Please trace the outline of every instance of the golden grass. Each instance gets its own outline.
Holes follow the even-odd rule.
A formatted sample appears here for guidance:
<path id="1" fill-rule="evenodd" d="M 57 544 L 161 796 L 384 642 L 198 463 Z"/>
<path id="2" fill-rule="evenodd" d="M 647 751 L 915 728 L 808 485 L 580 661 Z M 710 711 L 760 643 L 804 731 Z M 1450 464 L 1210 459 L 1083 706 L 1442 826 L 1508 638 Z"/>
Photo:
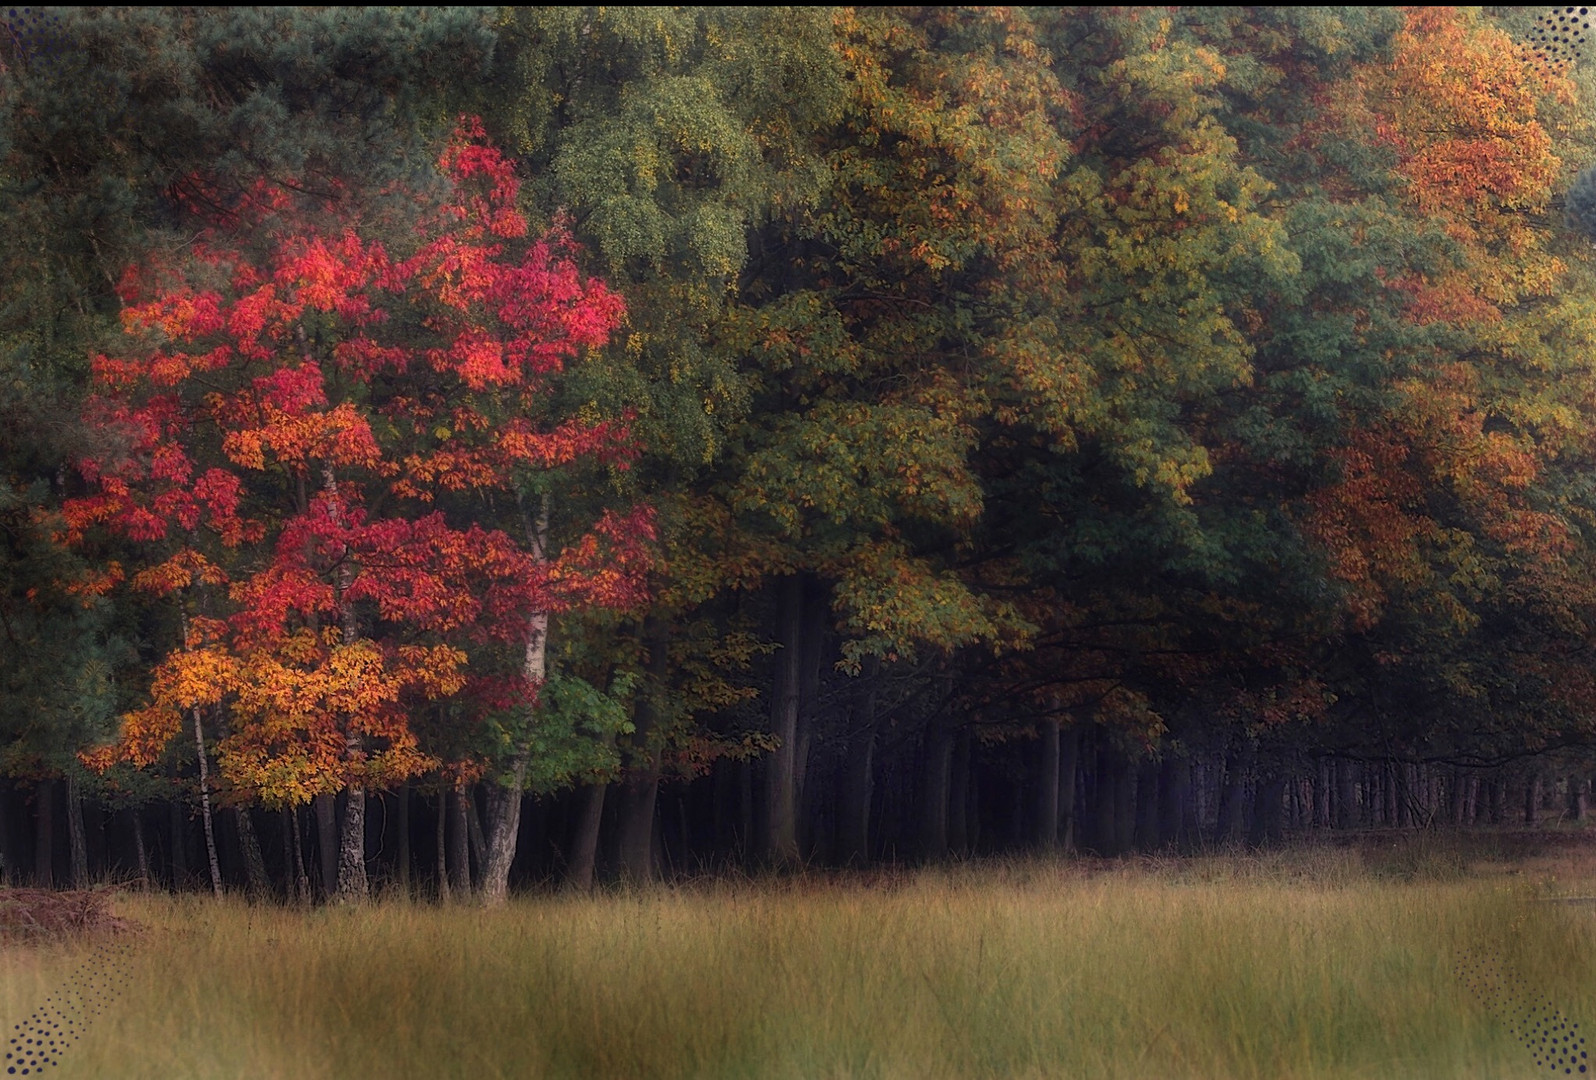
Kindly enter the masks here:
<path id="1" fill-rule="evenodd" d="M 1481 863 L 1448 846 L 1403 841 L 1394 849 L 1116 863 L 1010 862 L 859 880 L 721 883 L 582 899 L 530 897 L 497 912 L 382 902 L 364 910 L 294 911 L 193 897 L 123 897 L 118 909 L 149 926 L 132 952 L 130 984 L 48 1076 L 133 1078 L 556 1077 L 807 1078 L 1122 1077 L 1269 1078 L 1505 1077 L 1545 1075 L 1453 973 L 1460 955 L 1485 951 L 1588 1029 L 1596 1017 L 1596 908 L 1535 901 L 1551 893 L 1596 894 L 1596 860 L 1563 853 L 1534 864 Z M 8 949 L 0 976 L 0 1014 L 18 1022 L 67 977 L 84 946 Z"/>

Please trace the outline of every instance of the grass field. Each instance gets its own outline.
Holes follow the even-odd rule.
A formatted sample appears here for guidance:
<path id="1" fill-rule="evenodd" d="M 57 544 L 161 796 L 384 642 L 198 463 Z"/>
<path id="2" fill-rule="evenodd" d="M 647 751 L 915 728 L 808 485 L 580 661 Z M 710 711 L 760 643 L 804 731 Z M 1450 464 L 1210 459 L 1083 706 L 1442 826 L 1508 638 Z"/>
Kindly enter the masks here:
<path id="1" fill-rule="evenodd" d="M 587 899 L 525 898 L 498 912 L 384 902 L 363 910 L 295 911 L 201 898 L 123 897 L 117 909 L 146 926 L 127 954 L 125 988 L 101 995 L 103 1010 L 48 1075 L 66 1078 L 625 1077 L 1087 1077 L 1339 1078 L 1547 1076 L 1454 971 L 1460 957 L 1492 952 L 1515 988 L 1543 995 L 1587 1031 L 1596 1026 L 1596 906 L 1547 902 L 1544 897 L 1596 894 L 1596 855 L 1579 842 L 1514 862 L 1422 837 L 1366 847 L 1151 862 L 1008 862 L 863 878 L 705 884 Z M 88 946 L 9 947 L 0 974 L 0 1010 L 9 1029 L 70 979 Z"/>

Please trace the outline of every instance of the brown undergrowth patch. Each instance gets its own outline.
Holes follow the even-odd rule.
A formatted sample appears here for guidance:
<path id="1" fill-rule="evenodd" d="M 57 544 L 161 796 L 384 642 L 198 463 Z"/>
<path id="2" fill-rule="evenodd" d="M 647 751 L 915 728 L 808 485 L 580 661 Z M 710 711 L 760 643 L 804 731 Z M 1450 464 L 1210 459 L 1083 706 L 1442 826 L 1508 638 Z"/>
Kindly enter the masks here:
<path id="1" fill-rule="evenodd" d="M 0 944 L 40 944 L 65 940 L 126 935 L 141 929 L 134 921 L 114 914 L 111 909 L 113 899 L 119 890 L 113 886 L 88 889 L 56 891 L 47 889 L 17 888 L 0 889 Z"/>

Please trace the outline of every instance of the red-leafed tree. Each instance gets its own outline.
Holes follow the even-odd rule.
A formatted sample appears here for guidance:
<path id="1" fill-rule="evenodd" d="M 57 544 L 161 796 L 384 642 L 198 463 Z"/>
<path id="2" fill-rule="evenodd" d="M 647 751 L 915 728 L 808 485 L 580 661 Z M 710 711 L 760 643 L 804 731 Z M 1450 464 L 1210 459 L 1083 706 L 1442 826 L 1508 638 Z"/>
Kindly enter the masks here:
<path id="1" fill-rule="evenodd" d="M 141 543 L 153 558 L 130 579 L 133 586 L 182 599 L 186 639 L 156 666 L 146 707 L 126 715 L 121 742 L 86 755 L 93 764 L 152 761 L 189 720 L 211 715 L 222 734 L 215 751 L 223 780 L 270 803 L 298 805 L 319 794 L 346 792 L 337 884 L 340 898 L 364 897 L 364 793 L 441 764 L 420 745 L 409 720 L 422 704 L 451 696 L 468 705 L 454 714 L 519 713 L 500 760 L 476 764 L 497 770 L 484 895 L 504 899 L 530 751 L 531 708 L 544 671 L 549 616 L 572 606 L 627 607 L 642 598 L 652 524 L 645 508 L 603 514 L 559 553 L 549 551 L 549 498 L 560 470 L 596 460 L 624 465 L 631 446 L 625 422 L 560 412 L 556 390 L 569 362 L 605 343 L 623 314 L 619 296 L 579 273 L 559 233 L 533 239 L 519 210 L 513 166 L 464 121 L 438 162 L 450 186 L 425 212 L 405 249 L 376 235 L 376 215 L 308 205 L 285 190 L 260 188 L 246 205 L 216 213 L 182 269 L 143 266 L 124 284 L 126 353 L 96 358 L 95 419 L 127 430 L 130 454 L 80 463 L 92 492 L 65 507 L 72 539 L 99 528 Z M 514 671 L 488 659 L 514 653 Z"/>

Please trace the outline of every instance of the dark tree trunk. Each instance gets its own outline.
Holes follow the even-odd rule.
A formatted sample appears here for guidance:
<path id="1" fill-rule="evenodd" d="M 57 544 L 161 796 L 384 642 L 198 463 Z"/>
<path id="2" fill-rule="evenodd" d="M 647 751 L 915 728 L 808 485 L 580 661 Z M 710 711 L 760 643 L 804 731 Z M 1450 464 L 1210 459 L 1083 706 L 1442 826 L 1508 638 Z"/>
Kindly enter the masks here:
<path id="1" fill-rule="evenodd" d="M 397 857 L 396 873 L 398 885 L 402 895 L 408 900 L 412 895 L 412 856 L 410 830 L 411 826 L 410 819 L 411 785 L 407 780 L 398 789 L 396 801 Z"/>
<path id="2" fill-rule="evenodd" d="M 1106 857 L 1117 856 L 1129 848 L 1134 823 L 1132 819 L 1132 768 L 1124 754 L 1104 740 L 1097 749 L 1097 784 L 1093 828 L 1093 846 L 1098 854 Z"/>
<path id="3" fill-rule="evenodd" d="M 291 852 L 294 900 L 300 906 L 308 906 L 312 900 L 311 885 L 304 855 L 303 833 L 300 818 L 299 805 L 295 804 L 283 811 L 282 817 L 284 830 L 285 848 Z"/>
<path id="4" fill-rule="evenodd" d="M 141 811 L 139 807 L 134 806 L 130 810 L 140 892 L 147 891 L 151 888 L 151 871 Z"/>
<path id="5" fill-rule="evenodd" d="M 1243 837 L 1247 771 L 1249 754 L 1239 745 L 1233 746 L 1226 758 L 1219 803 L 1216 830 L 1216 841 L 1222 845 L 1239 841 Z"/>
<path id="6" fill-rule="evenodd" d="M 775 660 L 771 727 L 778 744 L 766 767 L 766 831 L 763 856 L 769 865 L 780 868 L 793 868 L 799 861 L 796 814 L 797 761 L 802 674 L 802 641 L 804 625 L 804 579 L 794 573 L 777 582 L 777 639 L 779 647 Z"/>
<path id="7" fill-rule="evenodd" d="M 846 865 L 865 865 L 871 859 L 870 813 L 873 794 L 874 754 L 876 739 L 876 678 L 877 663 L 872 657 L 854 683 L 851 696 L 851 719 L 848 755 L 843 767 L 841 798 L 840 845 L 839 857 Z"/>
<path id="8" fill-rule="evenodd" d="M 469 812 L 467 806 L 468 792 L 456 788 L 448 794 L 450 829 L 448 852 L 451 890 L 463 899 L 470 897 L 472 886 L 470 868 Z"/>
<path id="9" fill-rule="evenodd" d="M 448 864 L 447 824 L 449 819 L 447 789 L 440 789 L 437 796 L 435 820 L 435 878 L 439 903 L 448 903 L 451 899 Z"/>
<path id="10" fill-rule="evenodd" d="M 1583 822 L 1587 816 L 1589 783 L 1583 776 L 1574 775 L 1569 777 L 1567 781 L 1568 797 L 1568 815 L 1574 822 Z"/>
<path id="11" fill-rule="evenodd" d="M 624 878 L 635 883 L 650 883 L 657 876 L 658 858 L 654 843 L 662 748 L 658 744 L 660 717 L 658 706 L 659 695 L 664 693 L 668 672 L 666 624 L 656 614 L 645 617 L 642 635 L 648 654 L 649 679 L 639 700 L 633 737 L 638 759 L 634 774 L 625 787 L 619 824 L 620 842 L 620 870 Z"/>
<path id="12" fill-rule="evenodd" d="M 1060 807 L 1061 732 L 1058 717 L 1046 717 L 1039 723 L 1040 747 L 1040 768 L 1037 782 L 1036 829 L 1038 847 L 1044 852 L 1055 852 L 1059 846 Z"/>
<path id="13" fill-rule="evenodd" d="M 232 810 L 245 867 L 250 895 L 263 898 L 271 896 L 272 889 L 258 837 L 248 807 L 238 806 Z"/>
<path id="14" fill-rule="evenodd" d="M 1189 761 L 1167 753 L 1159 767 L 1159 802 L 1157 843 L 1159 847 L 1185 849 L 1189 847 L 1192 839 L 1186 830 L 1190 807 L 1191 773 Z"/>
<path id="15" fill-rule="evenodd" d="M 1357 826 L 1359 819 L 1356 780 L 1353 763 L 1345 759 L 1335 759 L 1333 766 L 1335 782 L 1334 813 L 1334 826 L 1338 829 L 1350 829 Z"/>
<path id="16" fill-rule="evenodd" d="M 1538 823 L 1541 779 L 1539 770 L 1532 770 L 1526 782 L 1523 809 L 1523 823 L 1527 826 L 1533 826 Z"/>
<path id="17" fill-rule="evenodd" d="M 463 800 L 466 812 L 467 833 L 471 858 L 479 888 L 486 869 L 489 853 L 488 844 L 482 828 L 475 799 L 475 786 L 463 791 Z M 489 799 L 493 799 L 492 790 L 498 791 L 502 800 L 502 811 L 514 818 L 517 827 L 519 823 L 519 804 L 520 784 L 515 787 L 517 802 L 514 808 L 508 805 L 509 789 L 499 785 L 490 785 Z M 513 857 L 513 848 L 517 830 L 505 829 L 504 834 L 509 837 L 512 849 L 510 853 Z"/>
<path id="18" fill-rule="evenodd" d="M 1499 775 L 1490 780 L 1487 791 L 1487 815 L 1490 823 L 1494 825 L 1501 825 L 1505 818 L 1504 793 L 1504 783 Z"/>
<path id="19" fill-rule="evenodd" d="M 1079 724 L 1072 723 L 1060 729 L 1060 758 L 1059 762 L 1057 807 L 1060 818 L 1058 847 L 1061 851 L 1072 852 L 1076 849 L 1077 841 L 1076 801 L 1081 739 L 1081 730 Z"/>
<path id="20" fill-rule="evenodd" d="M 799 705 L 794 763 L 795 832 L 801 859 L 815 847 L 811 836 L 819 792 L 808 783 L 814 736 L 820 725 L 819 700 L 820 676 L 829 607 L 827 598 L 818 578 L 805 574 L 804 582 L 803 616 L 799 651 Z"/>
<path id="21" fill-rule="evenodd" d="M 954 740 L 945 717 L 935 717 L 931 722 L 922 751 L 922 774 L 920 810 L 919 846 L 922 859 L 928 862 L 945 859 L 948 847 L 948 823 L 950 778 Z"/>
<path id="22" fill-rule="evenodd" d="M 72 888 L 86 889 L 90 884 L 87 854 L 87 838 L 83 819 L 81 794 L 76 778 L 69 775 L 67 779 L 67 812 L 71 877 Z"/>
<path id="23" fill-rule="evenodd" d="M 336 797 L 331 793 L 320 793 L 313 798 L 313 808 L 317 834 L 320 876 L 323 899 L 330 900 L 336 894 L 339 859 L 338 826 L 336 810 Z"/>
<path id="24" fill-rule="evenodd" d="M 1137 851 L 1151 851 L 1159 846 L 1159 789 L 1160 765 L 1150 758 L 1140 762 L 1136 769 L 1136 794 L 1133 844 Z"/>
<path id="25" fill-rule="evenodd" d="M 1282 838 L 1283 799 L 1286 793 L 1287 777 L 1277 769 L 1272 769 L 1259 779 L 1248 842 L 1253 846 L 1278 843 Z"/>
<path id="26" fill-rule="evenodd" d="M 53 811 L 54 780 L 40 780 L 35 786 L 35 862 L 34 883 L 37 888 L 52 888 L 54 884 L 53 871 L 54 827 Z"/>
<path id="27" fill-rule="evenodd" d="M 957 857 L 968 856 L 972 847 L 969 824 L 971 765 L 971 736 L 968 728 L 959 730 L 955 740 L 949 795 L 948 826 L 948 842 L 951 853 Z"/>
<path id="28" fill-rule="evenodd" d="M 580 816 L 572 846 L 572 854 L 567 866 L 564 885 L 567 890 L 580 893 L 590 892 L 593 885 L 601 821 L 607 785 L 601 782 L 590 785 L 584 789 Z"/>

